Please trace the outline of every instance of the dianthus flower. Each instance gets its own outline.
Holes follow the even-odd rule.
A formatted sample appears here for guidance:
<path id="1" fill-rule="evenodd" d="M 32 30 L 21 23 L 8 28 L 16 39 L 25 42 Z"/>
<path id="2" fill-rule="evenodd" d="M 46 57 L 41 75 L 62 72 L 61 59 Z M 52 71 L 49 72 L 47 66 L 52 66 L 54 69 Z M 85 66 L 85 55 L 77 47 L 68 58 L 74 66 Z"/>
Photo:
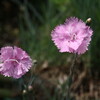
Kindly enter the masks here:
<path id="1" fill-rule="evenodd" d="M 15 47 L 14 48 L 10 46 L 5 47 L 1 48 L 0 53 L 0 73 L 5 76 L 16 78 L 19 78 L 27 72 L 28 72 L 29 68 L 30 69 L 32 65 L 32 60 L 25 51 L 24 52 L 21 48 Z"/>
<path id="2" fill-rule="evenodd" d="M 86 52 L 87 49 L 88 51 L 88 46 L 91 40 L 92 33 L 93 33 L 92 29 L 88 26 L 83 21 L 78 19 L 79 18 L 72 17 L 68 19 L 65 21 L 65 23 L 55 27 L 55 29 L 53 30 L 51 35 L 52 39 L 59 50 L 61 52 L 66 52 L 73 53 L 82 54 Z"/>

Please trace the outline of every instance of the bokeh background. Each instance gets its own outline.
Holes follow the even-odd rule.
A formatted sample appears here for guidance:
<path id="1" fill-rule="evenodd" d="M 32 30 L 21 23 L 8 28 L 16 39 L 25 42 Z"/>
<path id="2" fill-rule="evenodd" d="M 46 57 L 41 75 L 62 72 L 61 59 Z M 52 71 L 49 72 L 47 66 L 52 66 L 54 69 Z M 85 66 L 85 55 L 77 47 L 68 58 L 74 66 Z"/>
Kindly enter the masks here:
<path id="1" fill-rule="evenodd" d="M 84 22 L 88 18 L 92 18 L 91 28 L 92 28 L 94 32 L 92 38 L 91 45 L 90 43 L 89 49 L 86 53 L 78 57 L 76 65 L 77 65 L 77 67 L 75 73 L 75 81 L 72 85 L 72 93 L 73 99 L 80 100 L 100 100 L 100 0 L 1 0 L 0 3 L 0 47 L 9 45 L 12 46 L 16 45 L 27 51 L 33 60 L 36 59 L 37 61 L 37 66 L 32 70 L 34 71 L 33 76 L 34 80 L 32 84 L 32 91 L 26 91 L 27 93 L 25 95 L 22 92 L 23 88 L 19 87 L 19 80 L 16 80 L 11 78 L 7 78 L 0 75 L 0 100 L 22 100 L 24 95 L 26 97 L 26 100 L 65 100 L 66 94 L 66 81 L 68 77 L 73 55 L 68 53 L 59 53 L 57 48 L 55 46 L 51 40 L 51 32 L 54 28 L 55 26 L 59 24 L 64 23 L 65 19 L 70 17 L 71 16 L 75 16 L 83 20 Z M 25 84 L 27 84 L 30 76 L 30 71 L 24 80 L 25 80 Z"/>

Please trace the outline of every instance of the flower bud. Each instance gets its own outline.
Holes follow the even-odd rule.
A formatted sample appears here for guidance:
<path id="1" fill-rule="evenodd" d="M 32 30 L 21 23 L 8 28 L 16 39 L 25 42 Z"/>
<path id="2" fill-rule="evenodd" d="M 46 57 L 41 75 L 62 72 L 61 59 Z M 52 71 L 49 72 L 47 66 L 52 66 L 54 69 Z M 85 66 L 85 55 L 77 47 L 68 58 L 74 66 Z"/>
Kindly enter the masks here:
<path id="1" fill-rule="evenodd" d="M 28 93 L 27 92 L 25 89 L 21 92 L 24 94 Z"/>
<path id="2" fill-rule="evenodd" d="M 37 60 L 33 60 L 33 63 L 34 65 L 37 64 Z"/>
<path id="3" fill-rule="evenodd" d="M 90 18 L 89 18 L 86 20 L 86 24 L 89 25 L 90 25 L 92 19 Z"/>
<path id="4" fill-rule="evenodd" d="M 28 87 L 29 92 L 30 90 L 31 92 L 33 88 L 30 84 Z"/>

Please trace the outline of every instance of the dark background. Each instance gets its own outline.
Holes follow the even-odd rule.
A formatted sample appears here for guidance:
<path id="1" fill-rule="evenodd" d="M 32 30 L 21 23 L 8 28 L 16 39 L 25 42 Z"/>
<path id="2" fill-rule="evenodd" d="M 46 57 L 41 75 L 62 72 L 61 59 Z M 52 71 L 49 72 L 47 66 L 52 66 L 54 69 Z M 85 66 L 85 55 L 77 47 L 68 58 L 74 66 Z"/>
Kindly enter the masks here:
<path id="1" fill-rule="evenodd" d="M 75 73 L 75 81 L 73 84 L 72 89 L 74 96 L 77 100 L 99 100 L 100 98 L 100 1 L 98 0 L 1 0 L 0 3 L 0 47 L 10 45 L 10 46 L 14 46 L 15 45 L 20 47 L 27 51 L 33 60 L 36 59 L 38 63 L 35 69 L 33 77 L 35 78 L 35 80 L 32 85 L 33 85 L 33 90 L 27 94 L 28 96 L 27 100 L 40 100 L 65 100 L 66 90 L 64 89 L 66 85 L 66 80 L 68 76 L 73 54 L 65 53 L 59 53 L 57 48 L 55 46 L 51 40 L 51 32 L 54 28 L 55 26 L 59 24 L 64 23 L 65 19 L 70 17 L 71 16 L 75 16 L 83 20 L 85 22 L 88 17 L 92 18 L 91 28 L 94 30 L 91 43 L 89 49 L 85 54 L 79 56 L 76 63 L 77 67 Z M 0 100 L 22 100 L 23 97 L 22 93 L 23 94 L 18 84 L 20 83 L 19 79 L 18 81 L 11 78 L 6 78 L 1 75 L 0 78 Z M 30 76 L 30 71 L 26 76 L 25 82 L 28 83 L 28 80 Z M 59 94 L 58 90 L 59 92 L 60 90 L 60 96 Z"/>

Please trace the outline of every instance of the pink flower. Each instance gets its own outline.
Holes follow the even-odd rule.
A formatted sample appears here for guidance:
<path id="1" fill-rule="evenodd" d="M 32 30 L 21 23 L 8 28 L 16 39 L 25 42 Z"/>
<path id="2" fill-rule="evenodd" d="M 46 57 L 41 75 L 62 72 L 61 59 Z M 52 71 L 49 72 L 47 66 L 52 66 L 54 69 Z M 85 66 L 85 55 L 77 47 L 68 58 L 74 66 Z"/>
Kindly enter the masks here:
<path id="1" fill-rule="evenodd" d="M 87 49 L 88 51 L 88 46 L 91 40 L 92 33 L 93 33 L 92 29 L 88 26 L 81 20 L 77 19 L 79 18 L 72 17 L 68 19 L 67 19 L 64 24 L 58 26 L 53 30 L 51 35 L 52 39 L 59 50 L 61 52 L 68 52 L 73 53 L 82 54 L 86 52 Z"/>
<path id="2" fill-rule="evenodd" d="M 0 57 L 0 73 L 5 76 L 16 78 L 19 78 L 27 72 L 29 72 L 27 71 L 31 68 L 32 64 L 32 60 L 25 51 L 24 52 L 21 48 L 15 47 L 14 48 L 12 47 L 9 46 L 1 48 L 0 54 L 1 52 Z"/>

